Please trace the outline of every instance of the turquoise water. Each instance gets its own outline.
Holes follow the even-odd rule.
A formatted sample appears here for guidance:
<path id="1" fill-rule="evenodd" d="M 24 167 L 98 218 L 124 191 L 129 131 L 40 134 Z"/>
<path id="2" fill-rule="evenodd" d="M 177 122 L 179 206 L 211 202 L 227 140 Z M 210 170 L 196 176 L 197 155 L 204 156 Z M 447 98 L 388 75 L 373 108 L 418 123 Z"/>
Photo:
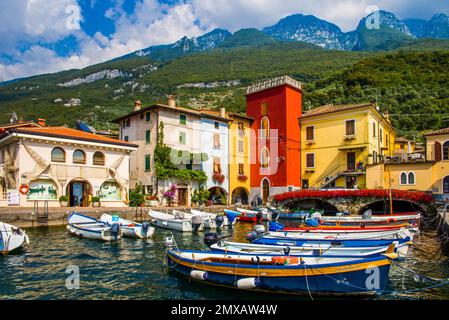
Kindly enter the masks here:
<path id="1" fill-rule="evenodd" d="M 157 229 L 155 238 L 147 241 L 128 239 L 123 239 L 116 243 L 108 243 L 74 237 L 68 234 L 65 228 L 40 229 L 27 230 L 31 243 L 23 251 L 13 255 L 0 257 L 0 299 L 310 299 L 306 297 L 297 297 L 243 292 L 200 284 L 167 272 L 163 266 L 165 255 L 164 238 L 171 235 L 171 231 Z M 404 267 L 435 278 L 449 278 L 449 267 L 447 259 L 439 255 L 439 245 L 433 233 L 423 233 L 416 240 L 416 248 L 411 249 L 406 262 L 401 262 L 391 270 L 389 291 L 398 291 L 411 290 L 434 284 L 435 282 L 420 283 L 415 281 L 413 273 L 409 271 L 404 272 Z M 412 293 L 387 293 L 376 299 L 449 299 L 449 286 Z M 180 248 L 191 249 L 205 249 L 203 242 L 204 233 L 192 234 L 173 233 Z M 70 290 L 66 288 L 66 269 L 70 266 L 78 266 L 80 271 L 80 288 Z M 245 234 L 253 228 L 251 224 L 237 223 L 232 240 L 245 241 Z M 228 234 L 227 229 L 222 234 Z"/>

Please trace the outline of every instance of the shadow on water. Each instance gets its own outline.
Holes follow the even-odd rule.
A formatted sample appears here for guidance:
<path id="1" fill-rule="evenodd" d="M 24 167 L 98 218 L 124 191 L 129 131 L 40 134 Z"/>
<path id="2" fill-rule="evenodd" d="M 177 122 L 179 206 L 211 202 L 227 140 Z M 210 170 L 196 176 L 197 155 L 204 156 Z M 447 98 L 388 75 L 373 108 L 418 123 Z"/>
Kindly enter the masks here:
<path id="1" fill-rule="evenodd" d="M 165 257 L 165 238 L 173 234 L 180 249 L 207 249 L 203 242 L 204 232 L 183 234 L 157 228 L 155 238 L 150 240 L 141 240 L 125 239 L 112 243 L 79 238 L 69 235 L 66 228 L 28 229 L 31 244 L 21 251 L 0 258 L 0 299 L 200 299 L 242 299 L 246 300 L 259 299 L 264 300 L 311 299 L 307 296 L 296 296 L 249 292 L 206 285 L 167 271 L 164 267 Z M 439 254 L 439 246 L 434 233 L 423 233 L 415 240 L 415 247 L 411 249 L 407 260 L 392 267 L 388 291 L 402 291 L 424 287 L 426 283 L 417 283 L 413 273 L 403 269 L 405 268 L 437 278 L 449 278 L 449 267 L 447 259 Z M 449 286 L 435 289 L 411 293 L 385 293 L 376 299 L 449 299 Z M 249 223 L 238 223 L 233 230 L 225 229 L 220 236 L 233 235 L 228 240 L 246 242 L 246 233 L 252 230 L 253 225 Z M 66 281 L 70 274 L 65 272 L 72 266 L 78 267 L 80 274 L 80 288 L 69 290 L 66 286 Z M 290 226 L 296 222 L 288 222 Z"/>

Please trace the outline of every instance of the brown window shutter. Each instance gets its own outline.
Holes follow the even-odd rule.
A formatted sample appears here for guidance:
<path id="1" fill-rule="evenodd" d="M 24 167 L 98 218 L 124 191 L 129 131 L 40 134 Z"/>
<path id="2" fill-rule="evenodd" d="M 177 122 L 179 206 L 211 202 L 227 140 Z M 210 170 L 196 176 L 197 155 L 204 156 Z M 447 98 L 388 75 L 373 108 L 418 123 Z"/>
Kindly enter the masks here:
<path id="1" fill-rule="evenodd" d="M 435 142 L 435 161 L 441 161 L 442 159 L 442 154 L 441 143 L 437 142 Z"/>

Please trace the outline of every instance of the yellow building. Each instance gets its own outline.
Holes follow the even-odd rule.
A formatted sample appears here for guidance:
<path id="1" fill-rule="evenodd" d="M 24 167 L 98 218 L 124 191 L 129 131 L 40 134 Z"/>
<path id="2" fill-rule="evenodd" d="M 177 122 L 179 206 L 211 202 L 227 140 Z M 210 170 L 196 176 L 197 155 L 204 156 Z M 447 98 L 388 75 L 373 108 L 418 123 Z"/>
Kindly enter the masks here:
<path id="1" fill-rule="evenodd" d="M 243 204 L 248 204 L 249 196 L 251 188 L 250 182 L 251 174 L 250 156 L 251 152 L 251 139 L 250 130 L 253 119 L 249 117 L 232 113 L 227 113 L 227 117 L 231 120 L 229 130 L 229 179 L 230 203 L 234 204 L 240 202 Z"/>
<path id="2" fill-rule="evenodd" d="M 302 188 L 333 188 L 360 189 L 366 187 L 365 169 L 367 164 L 381 163 L 385 157 L 393 156 L 395 132 L 389 120 L 372 104 L 361 104 L 359 105 L 341 105 L 337 106 L 331 105 L 319 107 L 306 113 L 300 118 L 301 128 L 301 162 Z"/>
<path id="3" fill-rule="evenodd" d="M 439 198 L 449 198 L 449 128 L 447 128 L 425 134 L 425 159 L 418 159 L 414 161 L 409 159 L 407 163 L 398 163 L 392 162 L 378 165 L 368 166 L 367 171 L 367 188 L 389 188 L 403 190 L 414 190 L 431 192 Z"/>

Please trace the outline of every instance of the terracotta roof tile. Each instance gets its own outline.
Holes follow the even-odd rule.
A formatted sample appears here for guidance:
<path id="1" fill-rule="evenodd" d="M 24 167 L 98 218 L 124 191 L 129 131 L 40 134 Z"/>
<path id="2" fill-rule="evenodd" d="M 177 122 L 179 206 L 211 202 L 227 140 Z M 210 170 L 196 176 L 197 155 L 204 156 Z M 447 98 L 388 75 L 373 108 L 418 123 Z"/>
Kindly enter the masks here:
<path id="1" fill-rule="evenodd" d="M 440 135 L 445 134 L 449 134 L 449 128 L 445 128 L 443 129 L 442 129 L 431 132 L 424 134 L 424 136 Z"/>
<path id="2" fill-rule="evenodd" d="M 364 107 L 373 106 L 372 104 L 368 104 L 363 104 L 343 105 L 327 105 L 319 107 L 316 108 L 306 112 L 302 117 L 308 117 L 325 114 L 355 109 Z"/>
<path id="3" fill-rule="evenodd" d="M 71 139 L 78 140 L 93 141 L 119 145 L 126 145 L 131 147 L 135 146 L 135 145 L 125 141 L 111 138 L 78 130 L 70 128 L 64 127 L 41 127 L 35 128 L 28 127 L 24 128 L 21 128 L 10 130 L 11 132 L 35 134 L 35 135 L 52 136 Z"/>

